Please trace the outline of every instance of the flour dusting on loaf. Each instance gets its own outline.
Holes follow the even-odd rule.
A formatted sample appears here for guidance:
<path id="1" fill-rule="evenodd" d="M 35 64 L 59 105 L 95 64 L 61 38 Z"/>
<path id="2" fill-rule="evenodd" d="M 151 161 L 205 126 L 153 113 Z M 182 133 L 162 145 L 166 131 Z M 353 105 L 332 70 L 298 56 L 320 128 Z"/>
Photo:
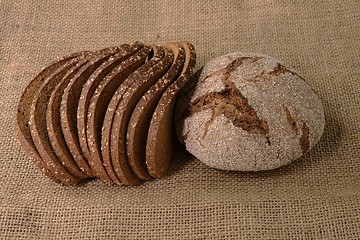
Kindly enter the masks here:
<path id="1" fill-rule="evenodd" d="M 278 61 L 271 57 L 256 53 L 245 53 L 237 52 L 216 58 L 207 63 L 202 70 L 196 84 L 178 99 L 176 116 L 178 120 L 177 129 L 180 140 L 184 142 L 188 151 L 209 166 L 226 170 L 255 171 L 273 169 L 289 163 L 309 151 L 319 140 L 323 132 L 325 122 L 323 107 L 320 99 L 304 79 Z"/>

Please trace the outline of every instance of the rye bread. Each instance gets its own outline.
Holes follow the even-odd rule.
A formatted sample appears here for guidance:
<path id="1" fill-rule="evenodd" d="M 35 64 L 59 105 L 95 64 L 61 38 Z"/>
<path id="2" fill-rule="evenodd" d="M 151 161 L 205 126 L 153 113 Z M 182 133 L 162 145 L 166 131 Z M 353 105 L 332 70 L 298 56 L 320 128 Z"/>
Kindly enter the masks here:
<path id="1" fill-rule="evenodd" d="M 150 87 L 166 72 L 168 67 L 173 60 L 173 53 L 164 50 L 164 48 L 157 46 L 153 46 L 153 55 L 151 59 L 126 79 L 122 85 L 118 89 L 114 95 L 109 107 L 117 110 L 108 112 L 113 120 L 111 129 L 108 128 L 103 135 L 108 137 L 102 139 L 103 147 L 107 147 L 107 154 L 110 150 L 110 160 L 117 176 L 125 185 L 136 185 L 140 183 L 140 181 L 132 171 L 128 163 L 126 153 L 126 134 L 128 122 L 132 112 L 137 103 L 145 91 Z M 105 126 L 102 130 L 106 130 Z"/>
<path id="2" fill-rule="evenodd" d="M 84 179 L 88 177 L 88 173 L 84 172 L 74 159 L 69 150 L 64 140 L 62 131 L 61 131 L 59 110 L 60 106 L 61 98 L 63 90 L 69 82 L 74 76 L 78 74 L 82 67 L 88 63 L 88 59 L 83 59 L 85 60 L 81 60 L 66 73 L 51 92 L 49 91 L 48 93 L 45 91 L 46 87 L 38 94 L 49 94 L 50 96 L 46 104 L 45 119 L 46 127 L 49 141 L 55 154 L 64 167 L 73 175 Z M 44 99 L 45 99 L 45 96 L 39 96 Z M 39 105 L 40 109 L 43 107 Z"/>
<path id="3" fill-rule="evenodd" d="M 180 76 L 169 86 L 162 96 L 156 108 L 152 117 L 148 133 L 146 145 L 146 163 L 149 173 L 152 177 L 159 178 L 163 177 L 166 174 L 172 155 L 175 136 L 174 130 L 173 113 L 173 109 L 177 94 L 187 82 L 192 74 L 195 67 L 196 59 L 195 51 L 193 46 L 187 42 L 178 42 L 180 46 L 184 47 L 186 60 Z"/>
<path id="4" fill-rule="evenodd" d="M 102 128 L 101 141 L 101 152 L 103 160 L 104 165 L 107 172 L 116 178 L 116 183 L 120 184 L 122 182 L 121 178 L 117 176 L 116 172 L 111 160 L 111 152 L 110 147 L 113 122 L 115 111 L 120 100 L 122 99 L 123 95 L 127 88 L 131 86 L 137 79 L 136 77 L 140 76 L 139 72 L 144 72 L 151 64 L 155 64 L 156 61 L 160 61 L 165 55 L 163 48 L 155 46 L 151 46 L 151 50 L 148 55 L 146 63 L 139 67 L 136 71 L 129 75 L 119 87 L 116 91 L 111 100 L 109 104 L 103 121 L 111 124 L 104 124 Z M 134 180 L 138 185 L 139 181 L 136 177 L 132 179 Z"/>
<path id="5" fill-rule="evenodd" d="M 88 147 L 86 130 L 87 120 L 87 115 L 91 97 L 92 97 L 97 87 L 103 79 L 109 72 L 123 61 L 138 51 L 143 47 L 143 43 L 137 42 L 132 45 L 124 44 L 119 47 L 119 52 L 112 56 L 100 66 L 96 69 L 83 86 L 78 105 L 77 114 L 77 123 L 78 135 L 81 149 L 84 155 L 87 160 L 91 158 L 91 155 Z"/>
<path id="6" fill-rule="evenodd" d="M 145 46 L 129 58 L 122 62 L 109 73 L 106 76 L 97 87 L 90 101 L 87 118 L 88 120 L 86 125 L 88 146 L 92 157 L 88 159 L 93 172 L 102 180 L 108 182 L 117 182 L 117 178 L 111 178 L 107 173 L 104 167 L 101 154 L 101 127 L 103 125 L 112 124 L 108 122 L 104 122 L 104 117 L 109 103 L 116 90 L 127 77 L 145 62 L 150 50 L 149 46 Z"/>
<path id="7" fill-rule="evenodd" d="M 46 126 L 46 109 L 51 93 L 59 82 L 63 79 L 63 77 L 70 73 L 69 71 L 75 71 L 79 67 L 80 61 L 86 59 L 88 55 L 86 56 L 81 56 L 70 60 L 64 65 L 44 81 L 38 90 L 30 108 L 30 119 L 29 123 L 31 135 L 37 150 L 51 172 L 58 176 L 61 181 L 70 184 L 68 185 L 73 185 L 86 178 L 86 177 L 77 167 L 74 162 L 62 161 L 65 159 L 59 159 L 56 155 L 50 143 Z M 68 166 L 64 166 L 61 164 L 69 164 Z"/>
<path id="8" fill-rule="evenodd" d="M 197 83 L 192 90 L 188 92 L 189 98 L 185 98 L 177 103 L 186 105 L 181 124 L 181 136 L 184 140 L 186 148 L 190 153 L 205 164 L 211 167 L 231 171 L 262 171 L 278 168 L 291 162 L 300 157 L 311 149 L 320 138 L 324 128 L 325 121 L 323 107 L 320 99 L 306 81 L 293 70 L 274 58 L 258 53 L 235 52 L 218 57 L 206 63 Z"/>
<path id="9" fill-rule="evenodd" d="M 80 147 L 78 135 L 77 136 L 78 131 L 76 122 L 77 110 L 81 91 L 85 83 L 97 67 L 98 67 L 111 56 L 118 52 L 119 48 L 117 47 L 109 47 L 95 52 L 93 56 L 89 60 L 72 78 L 65 87 L 62 88 L 58 94 L 63 97 L 59 97 L 58 100 L 61 100 L 61 106 L 59 101 L 56 111 L 56 116 L 53 120 L 49 119 L 50 122 L 55 122 L 57 131 L 58 131 L 57 138 L 62 143 L 65 139 L 65 143 L 78 166 L 89 178 L 94 176 L 89 165 L 82 152 Z M 63 146 L 62 150 L 66 150 L 67 148 Z M 59 143 L 59 141 L 55 141 L 52 143 Z M 58 118 L 60 113 L 60 119 Z"/>
<path id="10" fill-rule="evenodd" d="M 23 92 L 18 103 L 18 107 L 16 115 L 15 126 L 15 130 L 17 138 L 20 144 L 24 149 L 27 154 L 32 160 L 35 165 L 42 173 L 55 182 L 59 183 L 60 181 L 47 167 L 45 163 L 41 158 L 35 146 L 31 135 L 30 130 L 28 123 L 30 119 L 30 107 L 32 103 L 37 91 L 41 85 L 43 81 L 49 77 L 52 74 L 59 68 L 71 59 L 83 54 L 90 53 L 88 52 L 78 52 L 80 53 L 75 53 L 68 56 L 57 59 L 47 67 L 41 70 L 40 73 L 35 76 L 26 87 Z"/>
<path id="11" fill-rule="evenodd" d="M 111 50 L 104 49 L 94 53 L 92 57 L 85 61 L 83 61 L 83 64 L 73 71 L 61 80 L 52 92 L 49 100 L 47 105 L 46 118 L 46 122 L 49 139 L 54 151 L 58 157 L 62 162 L 75 162 L 80 170 L 88 177 L 92 177 L 93 175 L 88 165 L 81 156 L 81 152 L 75 154 L 69 150 L 69 148 L 64 138 L 64 133 L 61 128 L 60 111 L 60 106 L 62 98 L 64 91 L 68 85 L 75 79 L 77 79 L 82 76 L 84 71 L 89 68 L 90 65 L 96 64 L 98 58 L 102 58 L 100 57 Z"/>
<path id="12" fill-rule="evenodd" d="M 147 171 L 146 162 L 146 144 L 147 136 L 151 119 L 160 98 L 169 85 L 176 79 L 178 74 L 181 72 L 185 59 L 185 51 L 182 46 L 177 46 L 176 43 L 167 43 L 162 46 L 174 52 L 174 60 L 168 72 L 161 78 L 145 93 L 137 104 L 132 114 L 128 125 L 126 141 L 126 146 L 128 161 L 133 171 L 137 177 L 143 180 L 149 180 L 151 177 Z"/>

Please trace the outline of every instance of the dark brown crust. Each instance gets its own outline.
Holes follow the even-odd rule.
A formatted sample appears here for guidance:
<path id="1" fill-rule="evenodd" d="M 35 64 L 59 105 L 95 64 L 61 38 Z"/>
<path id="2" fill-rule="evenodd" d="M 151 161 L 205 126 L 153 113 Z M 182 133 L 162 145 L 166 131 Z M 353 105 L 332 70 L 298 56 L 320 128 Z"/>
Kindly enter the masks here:
<path id="1" fill-rule="evenodd" d="M 126 134 L 129 121 L 132 113 L 136 105 L 146 91 L 158 81 L 165 73 L 170 65 L 173 61 L 173 53 L 168 51 L 164 51 L 164 48 L 153 46 L 154 49 L 158 48 L 160 50 L 154 52 L 154 56 L 135 73 L 130 76 L 127 80 L 128 84 L 125 85 L 126 89 L 120 87 L 114 97 L 118 94 L 122 96 L 121 100 L 118 103 L 114 116 L 113 124 L 111 130 L 111 136 L 113 136 L 110 141 L 111 151 L 111 161 L 117 175 L 124 184 L 129 185 L 138 185 L 140 182 L 129 165 L 126 152 Z"/>
<path id="2" fill-rule="evenodd" d="M 70 152 L 80 169 L 85 172 L 88 177 L 92 177 L 94 176 L 88 163 L 81 150 L 79 140 L 77 133 L 78 131 L 77 126 L 76 119 L 78 104 L 80 98 L 80 94 L 84 84 L 95 70 L 98 67 L 112 55 L 119 51 L 119 47 L 110 47 L 97 51 L 89 60 L 70 81 L 62 92 L 61 106 L 58 110 L 60 113 L 60 117 L 59 124 L 61 124 L 56 127 L 61 127 L 63 137 Z"/>
<path id="3" fill-rule="evenodd" d="M 302 123 L 302 131 L 300 137 L 299 143 L 303 154 L 309 150 L 310 146 L 310 142 L 309 138 L 310 130 L 305 121 L 301 121 Z M 295 133 L 297 135 L 299 135 L 299 129 L 294 118 L 292 116 L 289 109 L 284 105 L 283 106 L 287 119 L 288 122 L 292 129 Z"/>
<path id="4" fill-rule="evenodd" d="M 175 80 L 182 69 L 185 59 L 185 51 L 182 46 L 180 48 L 174 43 L 167 43 L 162 46 L 174 52 L 174 60 L 172 65 L 166 74 L 154 85 L 147 91 L 137 104 L 132 114 L 128 125 L 126 141 L 126 145 L 128 161 L 132 169 L 138 178 L 145 180 L 149 180 L 151 177 L 147 171 L 146 162 L 146 144 L 147 136 L 151 119 L 160 98 L 169 85 Z"/>
<path id="5" fill-rule="evenodd" d="M 80 97 L 77 113 L 77 126 L 80 145 L 82 151 L 84 155 L 87 160 L 91 158 L 91 156 L 87 141 L 87 133 L 86 129 L 87 121 L 87 115 L 91 97 L 92 97 L 97 87 L 106 75 L 114 68 L 126 59 L 137 52 L 143 47 L 143 43 L 137 42 L 132 45 L 124 44 L 119 47 L 119 52 L 112 57 L 95 70 L 84 85 Z"/>
<path id="6" fill-rule="evenodd" d="M 310 146 L 309 138 L 310 132 L 310 130 L 306 123 L 303 120 L 302 133 L 300 139 L 300 144 L 303 154 L 309 150 Z"/>
<path id="7" fill-rule="evenodd" d="M 255 110 L 251 106 L 236 86 L 235 83 L 230 80 L 229 77 L 233 71 L 242 64 L 246 57 L 242 57 L 235 59 L 225 67 L 221 80 L 226 88 L 219 92 L 214 92 L 206 94 L 193 101 L 185 112 L 184 118 L 191 116 L 196 113 L 207 109 L 211 109 L 213 114 L 211 120 L 206 124 L 209 125 L 218 116 L 223 115 L 228 119 L 236 126 L 252 134 L 262 134 L 270 145 L 269 130 L 268 123 L 264 120 L 259 119 Z"/>
<path id="8" fill-rule="evenodd" d="M 255 62 L 264 58 L 261 57 L 251 57 L 245 56 L 247 57 L 239 57 L 235 59 L 229 57 L 229 60 L 233 61 L 227 66 L 233 69 L 223 68 L 222 68 L 216 71 L 214 71 L 209 74 L 205 77 L 201 79 L 199 83 L 202 83 L 206 81 L 207 79 L 208 78 L 216 74 L 223 73 L 225 77 L 227 76 L 228 78 L 229 71 L 231 72 L 235 70 L 240 66 L 242 65 L 244 61 L 250 61 Z M 264 72 L 258 76 L 251 80 L 247 80 L 250 81 L 257 81 L 256 79 L 262 77 L 260 76 L 264 74 Z"/>
<path id="9" fill-rule="evenodd" d="M 301 79 L 306 82 L 305 79 L 295 72 L 289 69 L 285 66 L 280 63 L 278 63 L 274 70 L 270 72 L 269 71 L 269 75 L 277 76 L 287 73 L 289 73 L 300 78 Z"/>
<path id="10" fill-rule="evenodd" d="M 87 140 L 89 149 L 91 153 L 91 158 L 88 159 L 93 172 L 102 180 L 108 182 L 118 182 L 117 178 L 111 178 L 105 169 L 106 165 L 104 166 L 101 154 L 101 126 L 111 124 L 111 122 L 104 121 L 104 117 L 109 103 L 116 90 L 127 77 L 145 62 L 147 56 L 150 50 L 149 46 L 145 46 L 136 53 L 113 69 L 100 83 L 97 87 L 90 101 L 88 113 L 87 132 Z"/>
<path id="11" fill-rule="evenodd" d="M 53 73 L 59 68 L 71 59 L 81 55 L 90 52 L 80 52 L 56 60 L 51 64 L 47 67 L 42 70 L 39 74 L 34 77 L 26 87 L 23 92 L 20 98 L 16 115 L 15 128 L 16 135 L 20 144 L 32 160 L 33 162 L 42 173 L 55 182 L 59 183 L 61 181 L 52 173 L 51 173 L 37 151 L 33 141 L 28 123 L 30 118 L 30 107 L 37 91 L 40 87 L 43 81 Z"/>
<path id="12" fill-rule="evenodd" d="M 147 138 L 146 149 L 146 164 L 150 175 L 156 178 L 160 178 L 165 175 L 169 165 L 172 156 L 175 134 L 173 130 L 173 108 L 177 94 L 190 78 L 195 67 L 196 59 L 195 51 L 192 45 L 186 42 L 177 43 L 185 49 L 185 63 L 182 71 L 180 75 L 167 89 L 162 96 L 158 104 L 152 117 Z"/>
<path id="13" fill-rule="evenodd" d="M 283 104 L 283 108 L 284 108 L 287 120 L 293 131 L 297 134 L 299 133 L 298 127 L 297 127 L 295 119 L 293 118 L 291 114 L 289 109 L 284 105 Z"/>
<path id="14" fill-rule="evenodd" d="M 278 76 L 288 72 L 294 74 L 294 73 L 281 64 L 279 63 L 278 63 L 274 70 L 268 73 L 269 75 Z"/>
<path id="15" fill-rule="evenodd" d="M 86 177 L 76 176 L 73 175 L 75 171 L 69 174 L 68 170 L 73 169 L 77 164 L 68 163 L 74 165 L 66 169 L 60 162 L 53 150 L 49 139 L 46 127 L 46 118 L 45 114 L 48 100 L 52 91 L 73 66 L 75 66 L 80 60 L 85 58 L 85 56 L 81 56 L 70 60 L 64 66 L 59 69 L 51 76 L 44 81 L 39 89 L 36 94 L 36 97 L 33 101 L 30 111 L 30 120 L 29 122 L 31 135 L 34 141 L 35 146 L 39 153 L 39 154 L 46 164 L 48 168 L 57 176 L 61 179 L 62 182 L 69 183 L 69 185 L 74 185 Z"/>

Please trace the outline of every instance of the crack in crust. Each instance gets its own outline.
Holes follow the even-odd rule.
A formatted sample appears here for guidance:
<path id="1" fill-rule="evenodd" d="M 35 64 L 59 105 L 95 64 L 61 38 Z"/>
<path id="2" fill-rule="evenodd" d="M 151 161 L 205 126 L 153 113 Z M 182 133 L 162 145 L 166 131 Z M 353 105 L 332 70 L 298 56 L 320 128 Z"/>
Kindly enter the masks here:
<path id="1" fill-rule="evenodd" d="M 305 79 L 295 72 L 292 71 L 283 65 L 279 63 L 278 62 L 276 68 L 272 71 L 267 74 L 274 76 L 278 76 L 285 73 L 289 73 L 293 75 L 298 77 L 304 81 L 305 81 Z"/>
<path id="2" fill-rule="evenodd" d="M 270 75 L 274 76 L 278 76 L 285 73 L 290 72 L 288 73 L 294 74 L 293 72 L 288 69 L 283 65 L 279 63 L 277 63 L 277 65 L 274 70 L 268 73 Z"/>
<path id="3" fill-rule="evenodd" d="M 283 106 L 283 107 L 285 111 L 288 123 L 289 123 L 293 131 L 297 134 L 299 133 L 299 130 L 296 124 L 296 122 L 294 118 L 292 116 L 288 108 L 284 105 Z"/>
<path id="4" fill-rule="evenodd" d="M 255 62 L 264 58 L 260 57 L 239 57 L 234 60 L 225 68 L 220 69 L 216 71 L 215 71 L 208 75 L 199 82 L 200 83 L 202 83 L 206 81 L 206 79 L 207 79 L 215 74 L 219 73 L 224 72 L 224 77 L 227 73 L 229 75 L 226 77 L 229 77 L 230 73 L 234 71 L 238 67 L 246 60 L 252 60 L 252 62 Z M 231 68 L 233 69 L 228 69 L 228 67 Z M 230 71 L 230 72 L 227 71 L 231 70 Z"/>
<path id="5" fill-rule="evenodd" d="M 307 125 L 304 121 L 300 121 L 302 122 L 302 132 L 300 136 L 300 140 L 299 143 L 303 153 L 307 152 L 310 147 L 309 137 L 310 131 L 309 127 Z M 288 108 L 284 105 L 283 106 L 283 107 L 285 111 L 287 119 L 288 122 L 292 129 L 296 134 L 297 135 L 299 135 L 299 129 L 294 118 L 292 116 Z"/>
<path id="6" fill-rule="evenodd" d="M 259 74 L 254 77 L 249 79 L 245 79 L 246 81 L 256 83 L 262 81 L 270 80 L 272 76 L 279 76 L 283 74 L 288 73 L 298 76 L 297 74 L 293 72 L 283 65 L 279 63 L 278 62 L 276 66 L 273 70 L 269 72 L 267 72 L 264 70 Z M 301 78 L 300 75 L 299 77 Z M 260 57 L 259 59 L 261 59 Z"/>
<path id="7" fill-rule="evenodd" d="M 310 146 L 309 139 L 309 135 L 310 131 L 308 126 L 307 125 L 304 121 L 302 121 L 303 123 L 302 130 L 302 134 L 300 138 L 300 145 L 303 153 L 307 152 L 308 151 Z"/>
<path id="8" fill-rule="evenodd" d="M 232 72 L 243 63 L 244 60 L 250 57 L 242 57 L 234 60 L 224 69 L 224 73 L 221 79 L 225 87 L 225 89 L 219 92 L 214 92 L 203 95 L 191 103 L 184 113 L 184 117 L 189 117 L 196 113 L 210 108 L 213 112 L 210 121 L 205 124 L 206 128 L 203 138 L 206 135 L 209 127 L 216 117 L 223 114 L 227 119 L 231 120 L 235 127 L 239 127 L 245 131 L 252 134 L 262 134 L 266 139 L 268 144 L 270 145 L 269 134 L 269 127 L 266 121 L 259 119 L 255 110 L 251 106 L 246 98 L 242 94 L 236 86 L 234 82 L 228 79 Z"/>

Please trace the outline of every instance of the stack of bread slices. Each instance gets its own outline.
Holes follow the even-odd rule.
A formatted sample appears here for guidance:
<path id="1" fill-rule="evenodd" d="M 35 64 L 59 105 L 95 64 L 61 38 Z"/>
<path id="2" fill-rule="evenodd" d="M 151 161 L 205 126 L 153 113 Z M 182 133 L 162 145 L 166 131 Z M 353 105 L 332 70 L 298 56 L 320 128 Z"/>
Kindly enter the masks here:
<path id="1" fill-rule="evenodd" d="M 40 72 L 26 87 L 19 101 L 16 118 L 17 134 L 22 146 L 39 169 L 52 180 L 67 185 L 75 185 L 87 179 L 97 177 L 106 182 L 128 185 L 138 185 L 144 180 L 163 177 L 166 173 L 172 156 L 174 135 L 173 124 L 173 107 L 178 92 L 186 83 L 194 71 L 196 57 L 193 45 L 185 42 L 168 42 L 161 46 L 152 45 L 148 46 L 138 42 L 131 45 L 125 44 L 118 47 L 111 47 L 93 52 L 79 52 L 57 60 Z"/>

